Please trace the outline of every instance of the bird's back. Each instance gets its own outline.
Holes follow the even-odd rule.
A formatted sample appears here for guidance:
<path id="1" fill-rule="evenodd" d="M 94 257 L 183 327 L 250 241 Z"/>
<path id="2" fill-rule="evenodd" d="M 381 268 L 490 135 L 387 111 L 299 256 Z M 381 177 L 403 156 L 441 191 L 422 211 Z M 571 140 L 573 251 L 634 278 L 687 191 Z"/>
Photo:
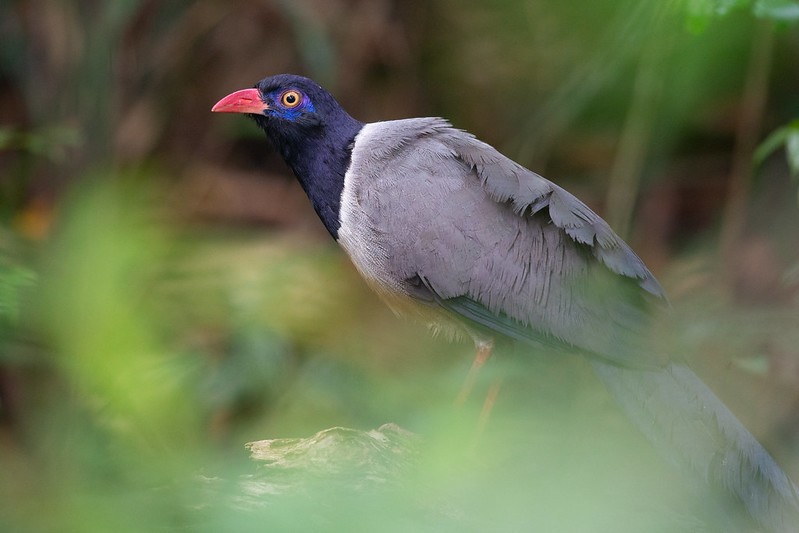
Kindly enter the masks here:
<path id="1" fill-rule="evenodd" d="M 647 362 L 626 360 L 645 351 L 636 349 L 644 315 L 638 306 L 642 284 L 660 288 L 634 253 L 584 204 L 552 183 L 509 160 L 494 149 L 441 119 L 424 118 L 366 124 L 356 139 L 343 191 L 339 240 L 365 278 L 390 302 L 395 295 L 407 295 L 424 305 L 453 304 L 449 311 L 480 322 L 468 309 L 478 312 L 488 320 L 500 320 L 526 334 L 553 337 L 577 347 L 638 366 Z M 602 224 L 588 242 L 581 242 L 553 219 L 554 208 L 576 213 L 586 223 L 592 216 Z M 606 265 L 597 254 L 596 232 L 609 231 L 629 264 Z M 521 194 L 532 199 L 524 205 L 517 205 Z M 563 205 L 550 207 L 556 201 Z"/>

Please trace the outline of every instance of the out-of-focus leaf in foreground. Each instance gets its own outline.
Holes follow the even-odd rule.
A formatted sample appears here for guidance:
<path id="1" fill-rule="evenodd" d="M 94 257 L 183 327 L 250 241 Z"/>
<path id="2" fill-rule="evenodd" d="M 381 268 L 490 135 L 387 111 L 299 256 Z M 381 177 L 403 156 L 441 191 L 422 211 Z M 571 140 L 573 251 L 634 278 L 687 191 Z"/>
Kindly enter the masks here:
<path id="1" fill-rule="evenodd" d="M 53 241 L 41 254 L 40 280 L 27 327 L 37 330 L 54 373 L 40 407 L 24 422 L 29 435 L 24 460 L 5 455 L 6 465 L 22 475 L 0 484 L 13 495 L 12 530 L 23 526 L 62 531 L 145 530 L 156 524 L 164 524 L 183 511 L 177 503 L 185 494 L 157 489 L 187 476 L 191 456 L 204 449 L 203 440 L 197 440 L 198 413 L 191 409 L 193 368 L 187 360 L 167 350 L 160 333 L 163 329 L 151 291 L 167 249 L 166 233 L 155 223 L 143 197 L 138 175 L 122 176 L 102 172 L 75 191 L 61 209 Z M 32 499 L 24 498 L 26 491 L 37 496 Z"/>
<path id="2" fill-rule="evenodd" d="M 108 428 L 134 445 L 158 449 L 162 440 L 172 440 L 193 423 L 184 388 L 187 368 L 185 361 L 168 353 L 158 336 L 161 326 L 149 288 L 154 285 L 165 256 L 165 235 L 142 205 L 141 191 L 112 176 L 103 186 L 84 187 L 74 195 L 64 214 L 64 220 L 49 254 L 44 291 L 41 302 L 44 320 L 51 335 L 56 356 L 70 378 L 71 384 L 88 403 L 87 407 L 106 422 Z"/>

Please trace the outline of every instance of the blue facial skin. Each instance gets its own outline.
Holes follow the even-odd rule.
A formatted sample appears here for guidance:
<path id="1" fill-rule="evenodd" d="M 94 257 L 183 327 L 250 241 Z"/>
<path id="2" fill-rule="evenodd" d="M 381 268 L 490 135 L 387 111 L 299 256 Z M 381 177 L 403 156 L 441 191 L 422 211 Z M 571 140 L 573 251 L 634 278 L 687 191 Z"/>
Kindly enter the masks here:
<path id="1" fill-rule="evenodd" d="M 297 89 L 291 89 L 302 95 L 302 100 L 299 105 L 291 108 L 284 106 L 281 102 L 282 96 L 287 90 L 274 91 L 266 95 L 266 100 L 270 106 L 264 113 L 285 120 L 295 121 L 305 114 L 317 112 L 310 98 L 301 91 Z"/>

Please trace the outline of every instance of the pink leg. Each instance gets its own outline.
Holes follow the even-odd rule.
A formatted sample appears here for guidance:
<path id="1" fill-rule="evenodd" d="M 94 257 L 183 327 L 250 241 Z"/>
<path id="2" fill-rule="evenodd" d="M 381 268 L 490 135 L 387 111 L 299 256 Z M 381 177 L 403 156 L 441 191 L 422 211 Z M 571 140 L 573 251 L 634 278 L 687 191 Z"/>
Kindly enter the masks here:
<path id="1" fill-rule="evenodd" d="M 476 381 L 478 373 L 490 356 L 492 352 L 493 344 L 491 341 L 478 341 L 476 344 L 477 350 L 475 358 L 464 383 L 456 399 L 456 405 L 462 405 L 466 401 L 472 390 Z"/>
<path id="2" fill-rule="evenodd" d="M 482 433 L 487 423 L 501 388 L 502 382 L 501 378 L 496 378 L 493 382 L 488 392 L 481 411 L 479 421 L 479 432 Z"/>

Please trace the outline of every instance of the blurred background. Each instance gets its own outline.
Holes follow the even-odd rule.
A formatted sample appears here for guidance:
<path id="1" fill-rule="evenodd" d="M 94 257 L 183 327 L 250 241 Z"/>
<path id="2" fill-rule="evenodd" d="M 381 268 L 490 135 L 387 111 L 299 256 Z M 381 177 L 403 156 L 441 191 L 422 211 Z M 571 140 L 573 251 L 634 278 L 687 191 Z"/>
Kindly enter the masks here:
<path id="1" fill-rule="evenodd" d="M 799 38 L 799 2 L 791 0 L 580 1 L 544 0 L 172 0 L 76 1 L 4 0 L 0 5 L 0 488 L 0 531 L 279 530 L 429 530 L 676 531 L 696 526 L 697 504 L 621 414 L 581 360 L 512 353 L 494 356 L 466 407 L 451 405 L 473 357 L 472 345 L 431 338 L 422 328 L 396 320 L 366 288 L 318 221 L 299 186 L 251 120 L 209 113 L 217 99 L 273 73 L 292 72 L 313 77 L 332 91 L 353 116 L 364 121 L 440 115 L 572 191 L 603 215 L 634 247 L 663 283 L 675 309 L 665 341 L 698 372 L 792 475 L 799 481 Z M 411 476 L 389 490 L 333 490 L 296 475 L 303 490 L 266 488 L 244 499 L 240 481 L 254 474 L 243 443 L 259 439 L 308 436 L 335 425 L 367 430 L 392 421 L 424 439 Z M 504 376 L 504 388 L 483 434 L 476 430 L 482 399 L 495 376 Z"/>

